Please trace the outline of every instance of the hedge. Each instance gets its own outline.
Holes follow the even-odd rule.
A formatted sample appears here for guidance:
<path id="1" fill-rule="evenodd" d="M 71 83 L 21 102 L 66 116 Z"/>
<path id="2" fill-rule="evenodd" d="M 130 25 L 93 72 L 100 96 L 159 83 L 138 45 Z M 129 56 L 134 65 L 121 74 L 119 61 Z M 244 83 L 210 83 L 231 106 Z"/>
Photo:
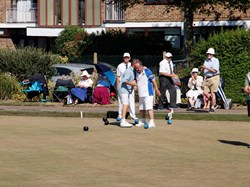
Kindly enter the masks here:
<path id="1" fill-rule="evenodd" d="M 9 73 L 13 76 L 14 76 L 20 81 L 29 77 L 30 75 L 35 74 L 42 74 L 46 75 L 47 78 L 50 78 L 54 73 L 54 68 L 52 68 L 52 65 L 57 63 L 61 63 L 61 60 L 59 56 L 54 54 L 45 52 L 45 50 L 37 48 L 29 47 L 25 47 L 27 48 L 8 49 L 4 48 L 5 49 L 0 49 L 0 72 L 5 73 Z"/>

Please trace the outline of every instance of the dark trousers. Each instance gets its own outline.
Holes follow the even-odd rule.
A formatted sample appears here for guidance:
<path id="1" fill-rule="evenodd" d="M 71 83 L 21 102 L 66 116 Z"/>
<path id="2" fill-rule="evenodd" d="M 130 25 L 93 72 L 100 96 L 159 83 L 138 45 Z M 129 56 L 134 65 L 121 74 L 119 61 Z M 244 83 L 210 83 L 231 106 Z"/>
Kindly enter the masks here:
<path id="1" fill-rule="evenodd" d="M 170 101 L 169 108 L 176 108 L 176 90 L 175 86 L 170 77 L 160 76 L 159 75 L 160 90 L 161 94 L 158 106 L 159 108 L 163 107 L 163 103 L 166 98 L 166 90 L 168 90 L 170 94 Z"/>
<path id="2" fill-rule="evenodd" d="M 248 117 L 250 117 L 250 100 L 247 100 L 247 107 L 248 113 Z"/>

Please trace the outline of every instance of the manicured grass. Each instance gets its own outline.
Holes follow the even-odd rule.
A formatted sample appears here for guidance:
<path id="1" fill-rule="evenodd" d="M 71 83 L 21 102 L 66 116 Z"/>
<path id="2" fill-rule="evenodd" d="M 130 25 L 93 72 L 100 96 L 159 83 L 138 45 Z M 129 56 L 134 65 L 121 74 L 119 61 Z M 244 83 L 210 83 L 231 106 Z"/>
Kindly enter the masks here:
<path id="1" fill-rule="evenodd" d="M 239 114 L 234 115 L 224 114 L 209 114 L 207 113 L 203 114 L 199 114 L 178 113 L 174 114 L 174 120 L 196 120 L 217 121 L 241 121 L 250 122 L 250 118 L 248 116 Z M 62 111 L 11 111 L 6 111 L 2 110 L 4 111 L 0 111 L 0 115 L 19 116 L 27 116 L 56 117 L 79 117 L 79 111 L 64 112 Z M 85 112 L 83 113 L 83 117 L 94 118 L 103 118 L 106 114 L 106 112 L 104 112 L 100 111 L 99 113 Z M 155 119 L 165 119 L 166 113 L 155 113 Z"/>
<path id="2" fill-rule="evenodd" d="M 122 129 L 115 125 L 104 126 L 101 118 L 76 118 L 58 117 L 0 116 L 0 136 L 1 140 L 0 149 L 0 186 L 15 187 L 45 187 L 49 186 L 62 187 L 71 186 L 116 187 L 125 186 L 148 187 L 157 186 L 161 187 L 172 186 L 180 187 L 185 186 L 237 186 L 245 187 L 249 186 L 250 180 L 249 174 L 250 170 L 249 156 L 250 150 L 247 146 L 250 141 L 250 126 L 248 122 L 201 121 L 183 120 L 174 120 L 172 125 L 167 125 L 166 120 L 156 120 L 156 129 L 146 129 L 140 128 Z M 87 125 L 91 129 L 87 132 L 83 132 L 82 127 Z"/>

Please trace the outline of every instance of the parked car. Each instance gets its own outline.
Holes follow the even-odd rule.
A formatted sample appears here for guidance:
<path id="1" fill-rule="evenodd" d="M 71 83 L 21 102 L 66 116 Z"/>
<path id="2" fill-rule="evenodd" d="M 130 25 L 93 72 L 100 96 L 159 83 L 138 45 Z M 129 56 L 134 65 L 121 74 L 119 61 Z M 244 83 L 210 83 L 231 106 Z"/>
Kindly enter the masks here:
<path id="1" fill-rule="evenodd" d="M 81 72 L 85 70 L 88 71 L 89 74 L 92 74 L 95 68 L 93 64 L 91 63 L 78 62 L 78 63 L 59 64 L 52 65 L 55 69 L 55 74 L 53 75 L 51 80 L 56 82 L 57 79 L 63 76 L 71 76 L 71 75 L 73 71 L 74 75 L 78 76 L 82 73 Z M 103 64 L 107 66 L 116 74 L 116 67 L 105 62 L 97 62 Z"/>
<path id="2" fill-rule="evenodd" d="M 90 64 L 85 64 L 73 63 L 70 63 L 66 64 L 56 64 L 52 66 L 55 68 L 55 73 L 52 77 L 51 80 L 56 82 L 57 80 L 58 79 L 63 76 L 71 76 L 72 74 L 72 73 L 76 76 L 80 76 L 81 72 L 85 70 L 90 74 L 92 74 L 94 70 L 94 65 Z"/>

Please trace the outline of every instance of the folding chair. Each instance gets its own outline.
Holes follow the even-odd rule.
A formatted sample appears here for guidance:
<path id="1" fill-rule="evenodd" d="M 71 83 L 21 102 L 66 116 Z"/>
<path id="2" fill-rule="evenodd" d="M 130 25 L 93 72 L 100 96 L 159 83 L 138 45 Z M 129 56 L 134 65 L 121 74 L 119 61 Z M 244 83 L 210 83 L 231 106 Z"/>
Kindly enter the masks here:
<path id="1" fill-rule="evenodd" d="M 64 101 L 69 94 L 71 89 L 75 87 L 75 86 L 72 80 L 71 79 L 67 80 L 59 79 L 56 81 L 56 84 L 54 88 L 53 95 L 53 102 L 64 102 Z"/>
<path id="2" fill-rule="evenodd" d="M 218 91 L 216 93 L 217 104 L 219 102 L 218 99 L 220 99 L 223 103 L 223 105 L 222 105 L 224 109 L 228 109 L 227 110 L 232 108 L 232 99 L 228 99 L 225 94 L 224 91 L 224 78 L 221 77 L 220 79 L 220 83 L 218 89 Z"/>
<path id="3" fill-rule="evenodd" d="M 31 75 L 27 81 L 23 81 L 21 84 L 21 85 L 26 87 L 26 89 L 22 90 L 26 95 L 27 99 L 30 101 L 32 101 L 33 98 L 38 96 L 39 98 L 40 94 L 43 94 L 43 99 L 39 100 L 42 101 L 46 101 L 46 97 L 48 94 L 48 88 L 46 79 L 44 75 L 39 74 L 37 75 Z"/>

